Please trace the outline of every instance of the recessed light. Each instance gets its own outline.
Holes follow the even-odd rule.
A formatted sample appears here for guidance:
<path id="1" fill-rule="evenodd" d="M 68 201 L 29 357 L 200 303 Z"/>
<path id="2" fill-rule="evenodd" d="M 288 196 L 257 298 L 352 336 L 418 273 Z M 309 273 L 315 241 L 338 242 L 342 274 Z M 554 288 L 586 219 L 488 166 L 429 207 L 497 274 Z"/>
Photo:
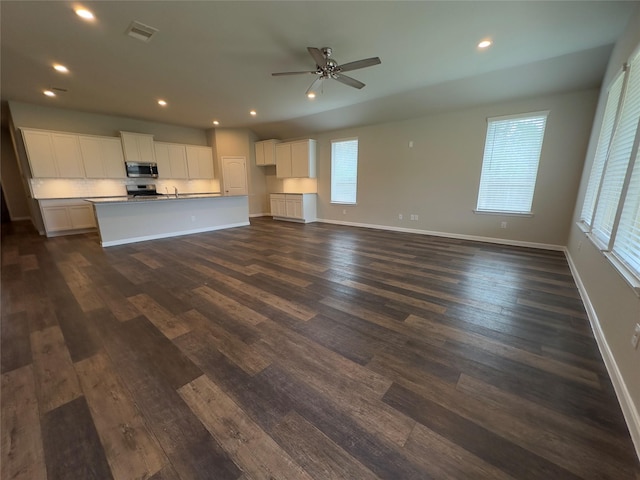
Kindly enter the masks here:
<path id="1" fill-rule="evenodd" d="M 258 113 L 254 110 L 251 110 L 249 113 L 251 114 L 249 115 L 256 116 L 257 114 Z"/>
<path id="2" fill-rule="evenodd" d="M 51 90 L 45 90 L 44 89 L 43 94 L 49 97 L 54 97 L 57 95 Z"/>
<path id="3" fill-rule="evenodd" d="M 82 18 L 86 20 L 94 20 L 94 16 L 92 12 L 86 9 L 82 8 L 77 8 L 76 10 L 75 8 L 75 13 Z"/>
<path id="4" fill-rule="evenodd" d="M 69 71 L 67 67 L 63 65 L 59 64 L 54 64 L 53 67 L 55 70 L 61 73 L 68 73 Z"/>
<path id="5" fill-rule="evenodd" d="M 478 48 L 483 49 L 487 48 L 492 45 L 492 41 L 488 40 L 484 40 L 480 42 L 479 42 L 477 46 Z"/>
<path id="6" fill-rule="evenodd" d="M 161 106 L 167 106 L 167 102 L 165 100 L 159 99 L 157 103 Z"/>
<path id="7" fill-rule="evenodd" d="M 212 125 L 219 125 L 220 122 L 216 120 L 215 119 L 212 123 L 214 124 Z"/>

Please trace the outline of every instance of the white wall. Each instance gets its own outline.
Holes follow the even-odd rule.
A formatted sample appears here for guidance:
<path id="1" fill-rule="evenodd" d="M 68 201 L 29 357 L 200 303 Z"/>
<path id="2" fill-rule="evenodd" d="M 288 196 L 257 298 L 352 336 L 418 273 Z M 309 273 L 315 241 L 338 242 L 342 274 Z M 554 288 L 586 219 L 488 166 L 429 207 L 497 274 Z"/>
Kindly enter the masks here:
<path id="1" fill-rule="evenodd" d="M 594 156 L 606 100 L 606 88 L 602 88 L 600 98 L 591 136 L 579 193 L 575 206 L 573 220 L 570 224 L 570 232 L 568 246 L 569 255 L 574 265 L 575 272 L 584 289 L 582 293 L 586 303 L 591 309 L 591 319 L 594 324 L 596 334 L 601 334 L 601 350 L 611 366 L 610 371 L 625 413 L 639 456 L 640 450 L 640 350 L 632 350 L 630 340 L 635 324 L 640 322 L 640 299 L 612 266 L 576 225 L 581 211 L 587 184 Z M 604 87 L 610 82 L 615 74 L 640 44 L 640 6 L 636 11 L 623 35 L 616 44 L 605 77 Z"/>
<path id="2" fill-rule="evenodd" d="M 268 199 L 265 167 L 258 167 L 255 163 L 255 151 L 254 144 L 257 138 L 255 134 L 248 129 L 237 129 L 217 128 L 211 131 L 215 138 L 216 152 L 217 156 L 216 165 L 217 170 L 220 171 L 221 158 L 225 156 L 242 156 L 246 158 L 248 187 L 249 195 L 249 209 L 250 215 L 259 215 L 268 214 L 270 210 Z"/>
<path id="3" fill-rule="evenodd" d="M 120 131 L 153 134 L 156 141 L 208 146 L 206 130 L 160 123 L 125 117 L 94 113 L 9 101 L 9 106 L 11 117 L 16 128 L 37 128 L 49 130 L 86 134 L 110 136 L 119 136 Z"/>
<path id="4" fill-rule="evenodd" d="M 576 195 L 599 91 L 591 89 L 582 91 L 494 104 L 404 121 L 338 131 L 318 135 L 318 218 L 329 220 L 435 232 L 451 235 L 500 239 L 530 244 L 556 246 L 566 245 Z M 482 163 L 487 117 L 537 111 L 550 110 L 547 123 L 531 217 L 478 214 L 474 213 Z M 359 137 L 358 204 L 354 206 L 332 205 L 330 201 L 330 140 L 350 137 Z M 418 214 L 419 221 L 409 220 L 411 214 Z M 499 228 L 502 221 L 507 221 L 507 229 Z M 413 141 L 413 148 L 408 148 L 409 141 Z"/>
<path id="5" fill-rule="evenodd" d="M 30 214 L 26 195 L 19 168 L 18 163 L 13 146 L 9 130 L 3 127 L 0 136 L 0 145 L 1 149 L 0 156 L 0 176 L 5 197 L 11 220 L 26 219 L 30 218 Z"/>

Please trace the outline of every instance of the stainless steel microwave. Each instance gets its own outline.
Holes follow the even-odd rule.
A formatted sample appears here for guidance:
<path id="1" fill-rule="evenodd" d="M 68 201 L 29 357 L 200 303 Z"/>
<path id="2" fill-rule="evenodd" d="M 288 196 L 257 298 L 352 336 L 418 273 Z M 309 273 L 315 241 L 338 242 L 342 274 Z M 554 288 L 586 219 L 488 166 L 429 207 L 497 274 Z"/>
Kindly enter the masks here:
<path id="1" fill-rule="evenodd" d="M 158 178 L 158 169 L 156 163 L 146 162 L 125 162 L 127 174 L 128 177 L 137 178 Z"/>

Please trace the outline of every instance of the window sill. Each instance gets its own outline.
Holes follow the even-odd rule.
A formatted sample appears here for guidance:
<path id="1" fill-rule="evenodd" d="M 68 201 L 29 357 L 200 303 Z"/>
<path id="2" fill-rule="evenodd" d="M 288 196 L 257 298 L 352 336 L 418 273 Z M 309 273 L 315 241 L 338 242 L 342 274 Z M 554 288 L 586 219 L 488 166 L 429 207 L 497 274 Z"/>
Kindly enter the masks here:
<path id="1" fill-rule="evenodd" d="M 586 234 L 590 234 L 590 227 L 582 222 L 583 221 L 579 221 L 577 222 L 576 223 L 577 227 L 584 233 Z"/>
<path id="2" fill-rule="evenodd" d="M 357 204 L 358 203 L 345 202 L 341 202 L 331 201 L 330 204 L 335 205 L 341 205 L 352 206 L 356 206 Z"/>
<path id="3" fill-rule="evenodd" d="M 587 237 L 607 260 L 616 271 L 622 276 L 625 281 L 631 288 L 638 297 L 640 297 L 640 278 L 631 270 L 613 253 L 607 250 L 608 247 L 599 240 L 591 233 L 587 230 L 585 231 L 586 226 L 580 222 L 577 222 L 580 229 L 584 232 Z"/>
<path id="4" fill-rule="evenodd" d="M 640 280 L 626 265 L 626 264 L 619 259 L 613 253 L 609 252 L 603 252 L 604 256 L 612 265 L 622 276 L 628 285 L 633 289 L 635 294 L 640 297 Z"/>
<path id="5" fill-rule="evenodd" d="M 532 217 L 535 215 L 531 212 L 511 212 L 493 211 L 479 210 L 475 209 L 472 211 L 476 214 L 485 215 L 508 216 L 528 217 Z"/>

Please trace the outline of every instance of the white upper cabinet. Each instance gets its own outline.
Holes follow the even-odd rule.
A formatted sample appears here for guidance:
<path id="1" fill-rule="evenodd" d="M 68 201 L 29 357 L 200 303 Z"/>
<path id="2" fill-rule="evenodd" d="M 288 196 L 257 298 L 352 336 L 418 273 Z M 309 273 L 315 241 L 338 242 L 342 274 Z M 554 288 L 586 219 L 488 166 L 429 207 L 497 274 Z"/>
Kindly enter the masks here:
<path id="1" fill-rule="evenodd" d="M 188 170 L 188 175 L 190 179 L 210 179 L 214 178 L 213 157 L 212 150 L 210 147 L 187 145 L 186 148 L 186 154 Z"/>
<path id="2" fill-rule="evenodd" d="M 23 129 L 22 132 L 29 161 L 34 178 L 84 178 L 85 174 L 82 161 L 78 135 L 38 130 Z"/>
<path id="3" fill-rule="evenodd" d="M 188 179 L 186 150 L 185 145 L 160 142 L 154 142 L 155 155 L 158 168 L 158 172 L 159 178 L 176 179 Z"/>
<path id="4" fill-rule="evenodd" d="M 79 141 L 85 172 L 87 178 L 126 178 L 126 174 L 124 166 L 124 159 L 121 141 L 117 138 L 113 137 L 87 136 L 79 136 Z"/>
<path id="5" fill-rule="evenodd" d="M 153 135 L 127 132 L 120 131 L 125 161 L 132 162 L 156 162 Z"/>
<path id="6" fill-rule="evenodd" d="M 51 134 L 50 132 L 40 131 L 22 130 L 25 146 L 33 177 L 35 178 L 58 177 L 58 173 L 55 158 Z"/>
<path id="7" fill-rule="evenodd" d="M 255 148 L 256 166 L 263 166 L 276 165 L 276 145 L 281 142 L 278 140 L 272 139 L 270 140 L 260 141 L 255 143 Z"/>
<path id="8" fill-rule="evenodd" d="M 291 173 L 292 172 L 291 165 L 291 143 L 281 143 L 276 146 L 276 176 L 279 178 L 288 178 L 292 176 Z"/>
<path id="9" fill-rule="evenodd" d="M 279 178 L 316 178 L 316 141 L 311 139 L 276 144 L 276 154 L 276 176 Z"/>

